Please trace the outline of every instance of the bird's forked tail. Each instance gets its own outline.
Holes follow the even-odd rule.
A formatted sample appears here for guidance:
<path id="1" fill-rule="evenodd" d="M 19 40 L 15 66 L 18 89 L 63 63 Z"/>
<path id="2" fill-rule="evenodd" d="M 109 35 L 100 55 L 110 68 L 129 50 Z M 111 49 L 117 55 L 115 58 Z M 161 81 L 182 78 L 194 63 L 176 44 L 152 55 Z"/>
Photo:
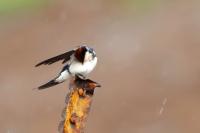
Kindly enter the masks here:
<path id="1" fill-rule="evenodd" d="M 62 83 L 55 80 L 57 79 L 54 79 L 45 84 L 38 87 L 39 90 L 45 89 L 51 87 L 60 83 Z"/>
<path id="2" fill-rule="evenodd" d="M 70 77 L 70 75 L 68 71 L 66 69 L 65 71 L 65 66 L 61 72 L 60 72 L 59 76 L 55 78 L 47 83 L 38 87 L 39 90 L 45 89 L 53 86 L 59 84 L 63 82 Z"/>

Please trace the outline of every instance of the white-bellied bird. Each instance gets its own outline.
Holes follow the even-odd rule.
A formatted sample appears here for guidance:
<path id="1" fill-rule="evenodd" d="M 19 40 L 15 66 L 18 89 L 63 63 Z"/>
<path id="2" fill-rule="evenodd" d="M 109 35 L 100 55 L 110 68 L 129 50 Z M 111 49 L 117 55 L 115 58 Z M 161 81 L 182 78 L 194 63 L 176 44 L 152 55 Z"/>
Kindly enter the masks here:
<path id="1" fill-rule="evenodd" d="M 81 78 L 86 78 L 86 77 L 95 67 L 97 63 L 97 57 L 95 51 L 91 48 L 87 46 L 83 45 L 84 46 L 79 46 L 79 47 L 75 49 L 59 55 L 43 61 L 37 64 L 36 67 L 40 66 L 41 65 L 49 65 L 62 60 L 62 64 L 66 63 L 66 64 L 56 78 L 55 78 L 51 80 L 47 83 L 38 87 L 39 90 L 54 86 L 63 82 L 72 76 L 77 76 Z"/>

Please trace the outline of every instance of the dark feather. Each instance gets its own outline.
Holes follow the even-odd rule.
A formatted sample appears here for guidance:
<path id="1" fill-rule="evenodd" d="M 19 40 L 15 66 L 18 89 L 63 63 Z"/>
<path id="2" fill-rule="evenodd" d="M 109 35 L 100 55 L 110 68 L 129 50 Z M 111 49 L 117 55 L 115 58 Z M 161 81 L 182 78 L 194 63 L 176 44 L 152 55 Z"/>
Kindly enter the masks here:
<path id="1" fill-rule="evenodd" d="M 39 90 L 48 88 L 58 84 L 60 83 L 55 81 L 56 80 L 52 80 L 47 83 L 38 87 Z"/>
<path id="2" fill-rule="evenodd" d="M 69 51 L 60 55 L 53 57 L 49 59 L 45 60 L 41 62 L 34 66 L 37 67 L 44 64 L 45 65 L 49 65 L 61 60 L 63 60 L 63 62 L 62 63 L 68 62 L 67 61 L 71 58 L 70 57 L 75 51 L 76 50 L 73 50 Z"/>
<path id="3" fill-rule="evenodd" d="M 85 53 L 86 55 L 87 50 L 85 46 L 83 46 L 79 48 L 75 51 L 75 56 L 79 62 L 83 63 L 85 58 Z"/>

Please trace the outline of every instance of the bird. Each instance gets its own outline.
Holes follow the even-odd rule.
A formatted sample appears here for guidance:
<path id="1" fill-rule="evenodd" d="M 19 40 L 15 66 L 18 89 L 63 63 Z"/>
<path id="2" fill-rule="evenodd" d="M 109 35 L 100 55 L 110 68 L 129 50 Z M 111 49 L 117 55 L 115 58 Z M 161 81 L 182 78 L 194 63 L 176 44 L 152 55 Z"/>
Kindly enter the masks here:
<path id="1" fill-rule="evenodd" d="M 65 64 L 61 71 L 60 72 L 57 77 L 54 78 L 45 84 L 42 85 L 37 88 L 38 89 L 40 90 L 48 88 L 56 85 L 62 83 L 71 77 L 75 77 L 78 76 L 79 78 L 86 79 L 87 75 L 91 72 L 92 72 L 95 67 L 97 63 L 97 57 L 96 53 L 93 48 L 91 48 L 85 45 L 81 45 L 74 49 L 59 55 L 53 57 L 40 62 L 34 66 L 37 67 L 43 65 L 50 65 L 54 63 L 62 60 L 62 64 Z"/>

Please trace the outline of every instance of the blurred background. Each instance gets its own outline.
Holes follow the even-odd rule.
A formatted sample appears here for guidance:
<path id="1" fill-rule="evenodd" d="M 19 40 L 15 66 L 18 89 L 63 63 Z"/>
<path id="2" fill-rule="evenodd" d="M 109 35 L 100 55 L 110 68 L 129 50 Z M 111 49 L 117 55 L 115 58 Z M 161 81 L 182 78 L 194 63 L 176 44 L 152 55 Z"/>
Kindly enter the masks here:
<path id="1" fill-rule="evenodd" d="M 53 133 L 57 132 L 58 125 L 61 119 L 61 113 L 65 105 L 65 97 L 68 91 L 68 81 L 62 84 L 42 91 L 32 90 L 34 88 L 46 82 L 56 76 L 62 67 L 61 62 L 48 66 L 43 66 L 36 68 L 33 66 L 40 61 L 67 51 L 79 45 L 85 43 L 92 47 L 96 50 L 99 60 L 98 64 L 95 70 L 90 74 L 90 78 L 101 83 L 102 87 L 96 90 L 90 114 L 87 122 L 86 133 L 200 133 L 200 88 L 200 63 L 199 59 L 200 55 L 200 1 L 196 0 L 95 0 L 0 0 L 0 76 L 0 133 Z"/>

